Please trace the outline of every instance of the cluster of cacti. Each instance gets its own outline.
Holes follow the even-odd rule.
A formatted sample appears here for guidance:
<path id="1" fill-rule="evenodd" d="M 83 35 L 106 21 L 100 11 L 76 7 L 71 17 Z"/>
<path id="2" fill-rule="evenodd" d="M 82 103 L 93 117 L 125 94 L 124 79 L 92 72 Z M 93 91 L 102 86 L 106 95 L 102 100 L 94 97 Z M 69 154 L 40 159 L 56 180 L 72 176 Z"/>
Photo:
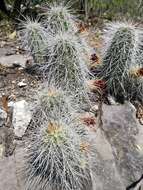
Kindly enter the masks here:
<path id="1" fill-rule="evenodd" d="M 44 8 L 47 12 L 41 15 L 42 22 L 32 21 L 28 19 L 23 25 L 21 32 L 23 46 L 29 50 L 34 59 L 34 62 L 41 64 L 40 70 L 45 78 L 46 83 L 39 91 L 37 100 L 34 107 L 33 117 L 30 124 L 26 140 L 25 164 L 24 171 L 26 182 L 26 190 L 87 190 L 92 189 L 92 173 L 91 169 L 93 165 L 93 158 L 94 152 L 92 148 L 91 137 L 89 132 L 89 128 L 95 126 L 96 122 L 94 116 L 89 114 L 79 117 L 78 113 L 84 112 L 82 108 L 85 102 L 89 104 L 88 92 L 85 80 L 89 79 L 89 71 L 86 61 L 89 55 L 89 49 L 87 45 L 79 35 L 76 19 L 71 14 L 69 10 L 61 4 L 58 6 L 54 4 L 48 8 Z M 123 101 L 127 99 L 142 101 L 143 87 L 143 65 L 141 39 L 140 40 L 141 33 L 137 28 L 130 24 L 122 23 L 113 23 L 107 27 L 104 38 L 105 42 L 102 64 L 97 69 L 97 80 L 91 80 L 90 83 L 93 90 L 99 89 L 101 91 L 106 89 L 109 94 L 115 97 L 117 101 Z"/>
<path id="2" fill-rule="evenodd" d="M 140 85 L 142 85 L 140 79 L 136 78 L 136 83 L 134 78 L 132 81 L 132 77 L 130 73 L 133 68 L 139 66 L 141 62 L 141 56 L 139 59 L 139 54 L 141 46 L 140 47 L 141 38 L 140 40 L 141 35 L 141 31 L 134 26 L 130 24 L 126 23 L 113 23 L 108 25 L 105 32 L 104 39 L 105 43 L 104 45 L 105 49 L 104 50 L 102 63 L 97 69 L 97 77 L 105 81 L 107 87 L 107 91 L 110 95 L 114 96 L 116 100 L 120 102 L 124 102 L 124 100 L 128 100 L 132 99 L 133 96 L 132 92 L 135 90 L 137 95 L 139 90 L 141 90 Z M 135 83 L 140 84 L 135 87 L 135 85 Z M 133 89 L 134 87 L 137 89 Z"/>
<path id="3" fill-rule="evenodd" d="M 24 35 L 22 39 L 25 38 L 24 45 L 28 46 L 36 63 L 41 63 L 41 57 L 43 59 L 40 69 L 45 77 L 46 86 L 44 83 L 37 96 L 37 100 L 33 108 L 33 117 L 29 126 L 26 140 L 25 165 L 24 170 L 26 182 L 26 190 L 34 189 L 41 190 L 47 189 L 56 190 L 88 190 L 92 188 L 91 166 L 92 152 L 90 145 L 90 139 L 87 128 L 86 123 L 76 117 L 81 111 L 81 105 L 83 106 L 85 99 L 89 102 L 87 91 L 86 80 L 89 76 L 88 67 L 86 63 L 86 59 L 88 55 L 88 48 L 77 32 L 78 30 L 75 20 L 66 7 L 61 6 L 54 5 L 47 10 L 47 13 L 42 14 L 43 24 L 37 23 L 37 21 L 27 21 L 28 25 L 24 24 Z"/>
<path id="4" fill-rule="evenodd" d="M 77 32 L 78 30 L 77 24 L 74 17 L 70 13 L 66 7 L 65 8 L 62 4 L 58 5 L 54 4 L 49 8 L 48 8 L 47 12 L 43 14 L 41 20 L 44 22 L 40 23 L 36 21 L 30 21 L 29 19 L 25 22 L 21 33 L 23 44 L 23 46 L 28 46 L 30 50 L 35 62 L 42 63 L 40 70 L 42 73 L 43 77 L 47 79 L 48 84 L 51 84 L 52 80 L 58 81 L 58 86 L 62 87 L 65 90 L 69 90 L 75 94 L 81 94 L 80 97 L 87 94 L 87 89 L 86 85 L 85 80 L 89 78 L 89 73 L 88 69 L 87 58 L 89 55 L 89 51 L 88 47 L 84 42 Z"/>

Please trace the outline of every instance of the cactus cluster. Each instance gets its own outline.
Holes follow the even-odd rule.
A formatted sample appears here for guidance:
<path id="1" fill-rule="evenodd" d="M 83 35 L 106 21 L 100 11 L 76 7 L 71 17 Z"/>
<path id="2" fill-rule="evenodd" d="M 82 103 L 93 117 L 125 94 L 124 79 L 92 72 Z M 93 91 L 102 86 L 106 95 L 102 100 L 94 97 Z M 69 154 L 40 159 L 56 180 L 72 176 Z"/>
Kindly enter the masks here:
<path id="1" fill-rule="evenodd" d="M 95 147 L 92 146 L 91 134 L 88 129 L 92 126 L 93 130 L 96 123 L 94 116 L 86 115 L 82 108 L 83 105 L 90 104 L 86 80 L 90 79 L 90 73 L 88 69 L 87 59 L 89 55 L 89 49 L 82 36 L 78 35 L 77 20 L 71 13 L 66 6 L 60 5 L 54 4 L 50 5 L 42 15 L 40 19 L 42 22 L 35 21 L 28 19 L 22 23 L 22 29 L 20 32 L 24 47 L 27 48 L 33 57 L 35 63 L 41 64 L 40 69 L 47 84 L 43 83 L 43 88 L 40 88 L 33 111 L 33 117 L 29 126 L 29 131 L 26 140 L 26 145 L 24 172 L 26 183 L 25 190 L 88 190 L 92 189 L 92 169 L 94 161 Z M 137 100 L 142 101 L 143 87 L 143 81 L 142 36 L 142 31 L 131 24 L 125 23 L 112 23 L 106 27 L 104 38 L 105 43 L 103 55 L 102 64 L 97 67 L 96 74 L 97 80 L 92 80 L 92 83 L 101 90 L 106 88 L 107 93 L 115 97 L 117 101 L 122 102 L 125 100 Z M 81 112 L 84 112 L 83 117 L 80 117 Z"/>
<path id="2" fill-rule="evenodd" d="M 48 189 L 55 190 L 87 190 L 91 188 L 92 184 L 91 170 L 92 166 L 91 162 L 93 155 L 89 145 L 91 140 L 85 123 L 77 119 L 77 113 L 81 113 L 81 106 L 85 103 L 90 103 L 87 90 L 86 81 L 89 77 L 89 70 L 86 62 L 88 55 L 88 47 L 84 41 L 77 32 L 78 30 L 75 17 L 71 15 L 69 10 L 61 4 L 57 6 L 54 3 L 41 17 L 42 22 L 32 21 L 27 20 L 21 32 L 22 38 L 24 41 L 23 45 L 30 48 L 29 50 L 34 59 L 35 63 L 41 63 L 40 70 L 45 78 L 42 89 L 41 87 L 37 96 L 35 105 L 33 107 L 33 116 L 27 132 L 26 141 L 25 163 L 24 168 L 24 175 L 26 182 L 25 190 L 44 190 Z"/>
<path id="3" fill-rule="evenodd" d="M 75 97 L 81 97 L 87 95 L 87 91 L 86 81 L 89 77 L 89 73 L 87 61 L 87 57 L 89 56 L 89 49 L 83 39 L 78 33 L 78 29 L 75 17 L 71 15 L 67 7 L 61 4 L 57 6 L 57 4 L 52 4 L 44 13 L 41 17 L 42 22 L 34 21 L 27 19 L 27 21 L 22 23 L 24 28 L 21 30 L 21 34 L 23 46 L 28 47 L 34 59 L 34 63 L 43 63 L 38 69 L 42 74 L 45 80 L 46 79 L 48 84 L 51 84 L 53 80 L 57 81 L 57 85 L 61 87 L 65 90 L 69 90 L 78 96 Z"/>
<path id="4" fill-rule="evenodd" d="M 137 78 L 133 80 L 130 74 L 130 72 L 134 67 L 138 67 L 141 63 L 141 56 L 139 59 L 139 54 L 141 46 L 141 37 L 142 39 L 141 31 L 133 25 L 128 23 L 112 23 L 107 26 L 106 29 L 104 36 L 104 43 L 105 41 L 104 48 L 102 64 L 97 68 L 97 77 L 105 81 L 106 83 L 107 88 L 107 92 L 114 97 L 115 97 L 116 100 L 120 102 L 124 102 L 124 100 L 131 100 L 135 94 L 135 92 L 133 96 L 133 91 L 139 93 L 137 92 L 141 90 L 140 86 L 141 85 L 141 80 Z M 135 87 L 135 84 L 140 84 Z M 134 87 L 136 88 L 135 90 Z"/>

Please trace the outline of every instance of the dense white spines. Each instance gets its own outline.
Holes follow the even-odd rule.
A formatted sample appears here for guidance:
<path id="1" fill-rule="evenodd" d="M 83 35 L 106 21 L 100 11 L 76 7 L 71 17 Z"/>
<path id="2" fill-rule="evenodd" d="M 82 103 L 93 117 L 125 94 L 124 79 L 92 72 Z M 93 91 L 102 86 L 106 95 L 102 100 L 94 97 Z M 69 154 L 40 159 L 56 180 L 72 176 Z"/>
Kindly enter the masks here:
<path id="1" fill-rule="evenodd" d="M 98 73 L 98 77 L 106 81 L 108 93 L 112 95 L 117 99 L 119 100 L 120 98 L 124 100 L 129 98 L 131 94 L 130 93 L 130 84 L 129 86 L 130 81 L 130 77 L 129 73 L 132 68 L 139 65 L 141 61 L 138 56 L 140 51 L 141 43 L 140 44 L 141 36 L 141 30 L 140 30 L 133 25 L 132 24 L 124 23 L 120 23 L 116 22 L 118 23 L 114 23 L 107 25 L 103 38 L 105 43 L 104 45 L 103 52 L 103 57 L 102 64 L 99 68 Z"/>
<path id="2" fill-rule="evenodd" d="M 76 24 L 76 18 L 72 13 L 68 5 L 64 5 L 63 3 L 58 4 L 56 3 L 51 3 L 53 4 L 49 5 L 48 4 L 47 11 L 43 14 L 45 18 L 44 21 L 50 33 L 55 34 L 59 32 L 65 32 L 67 31 L 75 33 L 78 31 Z"/>
<path id="3" fill-rule="evenodd" d="M 57 118 L 45 120 L 43 124 L 40 127 L 33 131 L 28 142 L 26 142 L 28 145 L 26 149 L 25 164 L 24 172 L 26 176 L 27 185 L 26 186 L 26 190 L 30 189 L 33 190 L 36 188 L 38 190 L 45 189 L 49 188 L 53 190 L 75 190 L 86 189 L 91 186 L 91 179 L 89 166 L 90 162 L 90 156 L 88 148 L 89 145 L 87 139 L 87 132 L 83 124 L 75 122 L 75 120 L 71 120 L 71 118 L 65 115 L 65 117 L 61 116 L 60 113 L 58 115 L 58 109 L 55 113 Z"/>
<path id="4" fill-rule="evenodd" d="M 43 24 L 36 21 L 32 21 L 28 20 L 24 25 L 22 33 L 25 39 L 24 46 L 28 45 L 36 63 L 45 63 L 40 66 L 40 70 L 45 77 L 46 85 L 40 89 L 34 106 L 33 107 L 33 117 L 28 129 L 26 140 L 25 165 L 24 170 L 24 174 L 26 182 L 25 190 L 48 190 L 88 190 L 92 185 L 91 173 L 93 152 L 89 147 L 91 140 L 86 126 L 77 117 L 78 113 L 81 113 L 81 106 L 90 104 L 86 82 L 89 78 L 89 70 L 86 62 L 89 57 L 89 48 L 79 35 L 75 18 L 65 6 L 53 4 L 41 18 L 44 19 Z M 42 58 L 42 62 L 39 58 L 39 53 Z"/>
<path id="5" fill-rule="evenodd" d="M 49 63 L 45 66 L 48 71 L 47 75 L 48 75 L 50 81 L 54 76 L 55 81 L 58 81 L 59 84 L 62 88 L 70 90 L 74 92 L 79 92 L 79 89 L 83 89 L 85 85 L 85 81 L 88 76 L 89 72 L 87 66 L 85 62 L 84 53 L 83 53 L 81 45 L 77 40 L 76 36 L 72 35 L 73 34 L 69 35 L 68 33 L 62 33 L 58 34 L 49 40 L 48 49 L 49 47 L 49 52 L 50 56 L 49 57 Z"/>
<path id="6" fill-rule="evenodd" d="M 20 34 L 22 45 L 24 48 L 24 49 L 28 50 L 33 57 L 35 63 L 44 63 L 44 57 L 46 54 L 49 35 L 46 30 L 38 20 L 33 20 L 29 18 L 26 18 L 26 20 L 21 22 Z"/>

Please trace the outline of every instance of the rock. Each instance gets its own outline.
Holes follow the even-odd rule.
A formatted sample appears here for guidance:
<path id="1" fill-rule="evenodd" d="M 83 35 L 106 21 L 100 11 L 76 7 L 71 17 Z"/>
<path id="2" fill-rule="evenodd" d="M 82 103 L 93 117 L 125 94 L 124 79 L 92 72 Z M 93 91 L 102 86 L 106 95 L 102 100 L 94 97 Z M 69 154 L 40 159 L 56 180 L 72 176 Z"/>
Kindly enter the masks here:
<path id="1" fill-rule="evenodd" d="M 94 146 L 96 150 L 95 149 L 94 160 L 94 166 L 93 179 L 94 183 L 93 186 L 93 190 L 115 190 L 121 190 L 125 189 L 125 185 L 124 185 L 121 177 L 117 167 L 116 166 L 116 162 L 114 156 L 112 152 L 112 147 L 106 138 L 104 134 L 100 128 L 99 128 L 95 134 L 94 133 L 93 140 Z"/>
<path id="2" fill-rule="evenodd" d="M 27 83 L 23 82 L 25 81 L 23 80 L 17 84 L 19 85 L 18 86 L 21 88 L 27 86 Z"/>
<path id="3" fill-rule="evenodd" d="M 0 109 L 0 127 L 1 127 L 5 124 L 7 116 L 7 114 L 4 110 Z"/>
<path id="4" fill-rule="evenodd" d="M 109 95 L 107 98 L 108 98 L 109 104 L 113 105 L 117 105 L 117 103 L 114 98 L 115 97 L 113 97 Z"/>
<path id="5" fill-rule="evenodd" d="M 12 157 L 8 157 L 6 158 L 0 159 L 0 190 L 16 190 L 18 189 L 17 185 L 17 181 L 15 167 L 15 162 L 14 158 L 15 160 L 14 156 L 10 156 Z"/>
<path id="6" fill-rule="evenodd" d="M 15 148 L 14 140 L 14 136 L 13 129 L 8 127 L 2 127 L 4 128 L 0 128 L 0 138 L 1 150 L 3 153 L 3 155 L 7 157 L 12 155 Z"/>
<path id="7" fill-rule="evenodd" d="M 0 158 L 0 190 L 24 190 L 25 186 L 24 185 L 24 181 L 22 173 L 24 157 L 23 156 L 24 148 L 21 146 L 23 146 L 23 142 L 17 141 L 17 145 L 15 150 L 15 154 L 9 157 L 4 157 Z"/>
<path id="8" fill-rule="evenodd" d="M 15 55 L 3 56 L 1 56 L 0 59 L 0 64 L 1 64 L 6 67 L 12 67 L 19 66 L 25 68 L 26 62 L 29 58 L 29 57 L 22 55 L 17 55 L 13 54 Z"/>
<path id="9" fill-rule="evenodd" d="M 139 123 L 136 118 L 136 114 L 135 110 L 131 104 L 127 103 L 123 105 L 113 105 L 109 106 L 107 105 L 103 105 L 103 114 L 102 118 L 103 124 L 103 130 L 106 137 L 112 148 L 112 150 L 116 164 L 123 182 L 126 187 L 128 186 L 138 179 L 139 179 L 143 172 L 143 149 L 138 150 L 138 146 L 142 146 L 143 144 L 142 136 L 143 132 L 142 127 Z"/>
<path id="10" fill-rule="evenodd" d="M 18 137 L 22 137 L 24 134 L 31 119 L 31 114 L 28 103 L 24 100 L 20 100 L 22 101 L 15 102 L 13 108 L 13 121 L 12 121 L 14 128 L 15 135 Z"/>

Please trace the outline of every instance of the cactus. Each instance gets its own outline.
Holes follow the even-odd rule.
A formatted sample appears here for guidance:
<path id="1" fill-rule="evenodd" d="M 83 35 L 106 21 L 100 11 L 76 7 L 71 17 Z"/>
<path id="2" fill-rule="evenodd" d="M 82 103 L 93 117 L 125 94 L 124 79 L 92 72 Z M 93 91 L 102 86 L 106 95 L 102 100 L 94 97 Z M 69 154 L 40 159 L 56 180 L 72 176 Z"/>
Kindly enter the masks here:
<path id="1" fill-rule="evenodd" d="M 77 112 L 79 111 L 75 109 L 77 108 L 79 109 L 77 105 L 76 105 L 73 97 L 67 94 L 69 93 L 64 91 L 60 88 L 56 88 L 55 85 L 52 85 L 48 86 L 45 84 L 43 84 L 42 87 L 39 88 L 38 93 L 36 91 L 36 98 L 35 96 L 36 102 L 35 100 L 32 107 L 33 113 L 32 119 L 31 121 L 28 128 L 29 128 L 29 131 L 33 130 L 33 127 L 37 127 L 36 128 L 43 124 L 44 122 L 47 118 L 51 118 L 56 119 L 57 114 L 59 114 L 63 117 L 66 112 L 66 115 L 69 115 L 69 117 L 72 117 L 76 111 Z M 55 113 L 58 109 L 59 113 Z M 54 113 L 54 116 L 53 114 Z"/>
<path id="2" fill-rule="evenodd" d="M 63 113 L 72 114 L 72 112 L 76 112 L 75 111 L 73 107 L 75 107 L 75 104 L 72 96 L 68 95 L 68 92 L 63 91 L 61 88 L 57 88 L 53 85 L 48 86 L 50 87 L 45 87 L 39 91 L 39 94 L 37 100 L 37 107 L 38 107 L 43 110 L 46 114 L 52 117 L 52 115 L 53 111 L 58 109 L 61 115 Z"/>
<path id="3" fill-rule="evenodd" d="M 49 119 L 45 120 L 43 124 L 38 128 L 31 133 L 29 140 L 26 140 L 27 145 L 25 157 L 25 163 L 24 172 L 26 179 L 26 190 L 33 189 L 42 190 L 46 189 L 57 190 L 87 190 L 91 188 L 92 182 L 90 172 L 90 156 L 92 156 L 88 150 L 89 146 L 87 139 L 87 133 L 85 128 L 83 124 L 74 121 L 65 114 L 64 117 L 60 115 L 58 110 L 54 111 L 53 115 L 57 114 L 55 119 Z"/>
<path id="4" fill-rule="evenodd" d="M 45 64 L 43 67 L 43 71 L 44 75 L 48 77 L 48 83 L 53 83 L 50 81 L 56 81 L 58 86 L 62 87 L 63 89 L 67 91 L 67 90 L 71 92 L 71 94 L 78 96 L 87 96 L 87 89 L 85 81 L 89 78 L 89 73 L 88 68 L 85 61 L 86 60 L 85 56 L 83 52 L 82 46 L 78 41 L 77 37 L 71 34 L 67 33 L 59 33 L 54 37 L 49 39 L 48 46 L 49 57 L 49 61 L 46 66 Z"/>
<path id="5" fill-rule="evenodd" d="M 43 14 L 44 16 L 44 22 L 48 29 L 52 34 L 57 34 L 59 32 L 65 32 L 67 31 L 76 33 L 78 29 L 77 30 L 76 21 L 76 17 L 72 14 L 71 13 L 70 7 L 68 5 L 64 5 L 64 3 L 60 2 L 62 3 L 52 3 L 50 6 L 48 3 L 48 6 L 47 11 Z M 46 7 L 45 8 L 46 10 Z"/>
<path id="6" fill-rule="evenodd" d="M 126 23 L 113 23 L 109 25 L 108 26 L 104 36 L 105 46 L 105 50 L 103 54 L 103 58 L 102 65 L 97 68 L 97 77 L 105 81 L 107 86 L 107 90 L 109 94 L 115 97 L 117 101 L 124 101 L 124 100 L 129 98 L 130 94 L 128 94 L 129 90 L 129 86 L 130 80 L 129 71 L 134 65 L 138 65 L 138 53 L 140 50 L 140 37 L 139 30 L 134 26 L 130 24 Z"/>
<path id="7" fill-rule="evenodd" d="M 21 39 L 22 45 L 24 48 L 24 49 L 28 50 L 33 57 L 35 63 L 40 63 L 40 64 L 45 62 L 45 60 L 44 58 L 47 52 L 46 53 L 47 49 L 48 35 L 46 30 L 38 20 L 33 20 L 29 18 L 26 18 L 24 22 L 23 20 L 21 23 L 20 29 L 21 29 L 19 33 L 20 33 L 20 37 Z"/>
<path id="8" fill-rule="evenodd" d="M 80 27 L 81 21 L 75 16 L 74 16 L 73 12 L 70 7 L 69 3 L 68 2 L 65 6 L 65 3 L 61 2 L 62 3 L 52 3 L 50 6 L 48 3 L 48 8 L 45 7 L 46 11 L 47 10 L 44 14 L 43 12 L 44 17 L 43 22 L 47 28 L 50 34 L 54 36 L 60 33 L 63 33 L 68 32 L 70 36 L 71 34 L 71 33 L 76 36 L 77 36 L 77 40 L 81 43 L 83 47 L 81 48 L 85 50 L 85 53 L 89 53 L 89 47 L 84 39 L 84 35 L 80 35 L 79 30 L 80 32 Z"/>

